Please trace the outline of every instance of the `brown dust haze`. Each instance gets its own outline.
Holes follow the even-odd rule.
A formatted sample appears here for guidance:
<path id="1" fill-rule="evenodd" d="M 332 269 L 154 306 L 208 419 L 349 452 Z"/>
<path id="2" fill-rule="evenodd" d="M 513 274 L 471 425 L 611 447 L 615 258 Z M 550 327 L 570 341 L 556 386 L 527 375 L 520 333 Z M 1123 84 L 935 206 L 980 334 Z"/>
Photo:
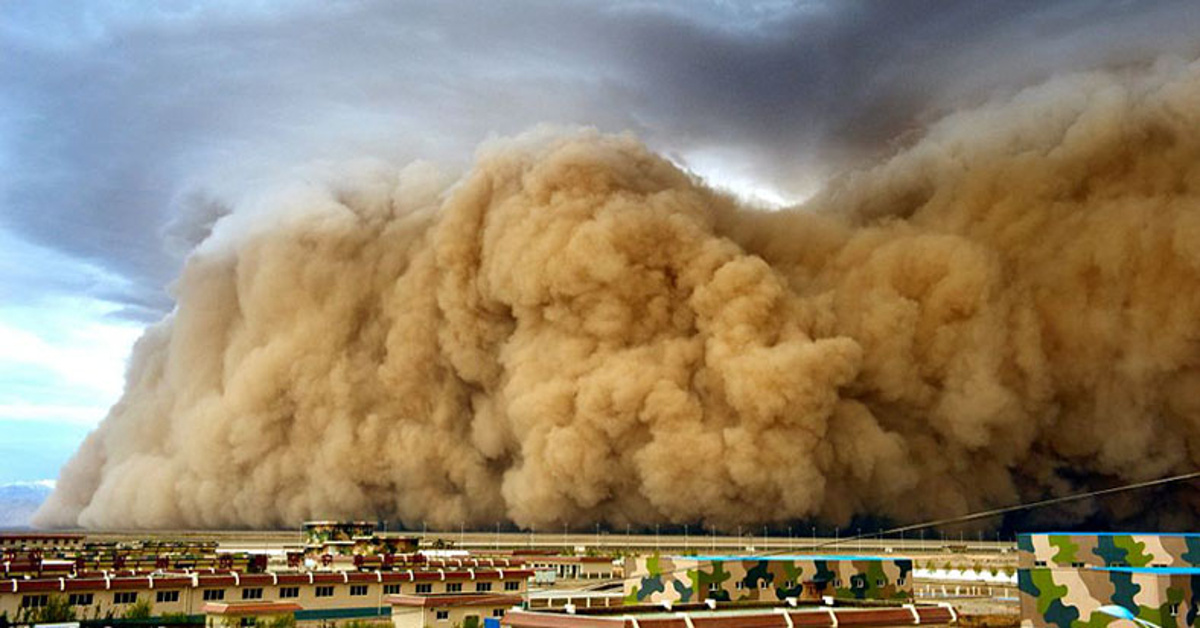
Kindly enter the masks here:
<path id="1" fill-rule="evenodd" d="M 719 526 L 813 518 L 837 523 L 863 513 L 906 522 L 1193 470 L 1200 466 L 1200 63 L 1166 59 L 1135 70 L 1066 76 L 934 123 L 906 148 L 868 169 L 843 174 L 802 207 L 776 212 L 745 208 L 627 136 L 540 131 L 481 147 L 475 167 L 455 182 L 421 162 L 401 169 L 354 167 L 239 199 L 191 254 L 174 289 L 178 308 L 136 343 L 123 397 L 70 461 L 36 521 L 46 527 L 271 527 L 311 518 L 388 518 L 412 525 L 489 527 L 499 520 L 537 527 L 705 522 Z M 1074 516 L 1152 517 L 1164 525 L 1194 525 L 1200 493 L 1184 485 L 1151 506 L 1144 495 L 1079 505 Z"/>

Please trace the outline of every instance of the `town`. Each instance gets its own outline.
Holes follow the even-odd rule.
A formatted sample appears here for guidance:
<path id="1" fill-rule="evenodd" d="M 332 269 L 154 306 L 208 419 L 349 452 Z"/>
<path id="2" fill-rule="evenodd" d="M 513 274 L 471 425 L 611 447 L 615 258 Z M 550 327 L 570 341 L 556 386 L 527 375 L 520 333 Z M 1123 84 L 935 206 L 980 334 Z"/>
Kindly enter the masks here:
<path id="1" fill-rule="evenodd" d="M 302 532 L 133 534 L 15 533 L 1 535 L 0 625 L 72 624 L 91 628 L 148 626 L 382 628 L 507 626 L 537 628 L 776 626 L 780 627 L 899 626 L 912 624 L 1054 628 L 1127 622 L 1171 628 L 1195 625 L 1200 591 L 1200 534 L 1049 533 L 1019 535 L 1013 540 L 851 538 L 844 541 L 819 538 L 594 535 L 386 532 L 373 523 L 320 521 L 303 524 Z"/>

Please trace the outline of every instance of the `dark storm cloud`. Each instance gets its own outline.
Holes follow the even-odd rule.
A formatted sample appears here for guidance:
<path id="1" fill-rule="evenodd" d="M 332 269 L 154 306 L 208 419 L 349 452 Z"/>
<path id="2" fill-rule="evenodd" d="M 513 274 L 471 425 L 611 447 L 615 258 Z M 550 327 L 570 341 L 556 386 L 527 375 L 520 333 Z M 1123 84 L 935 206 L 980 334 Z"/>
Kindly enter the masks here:
<path id="1" fill-rule="evenodd" d="M 480 138 L 515 133 L 542 122 L 635 130 L 655 148 L 687 159 L 692 151 L 714 150 L 782 191 L 800 193 L 841 165 L 892 148 L 894 138 L 953 107 L 1063 71 L 1142 61 L 1163 53 L 1191 54 L 1200 20 L 1190 2 L 974 2 L 682 3 L 419 3 L 365 2 L 259 5 L 197 3 L 168 10 L 64 3 L 9 3 L 0 8 L 0 160 L 0 228 L 129 280 L 103 296 L 127 305 L 139 321 L 170 306 L 161 289 L 177 272 L 178 254 L 220 214 L 220 191 L 313 160 L 432 158 L 462 164 Z"/>

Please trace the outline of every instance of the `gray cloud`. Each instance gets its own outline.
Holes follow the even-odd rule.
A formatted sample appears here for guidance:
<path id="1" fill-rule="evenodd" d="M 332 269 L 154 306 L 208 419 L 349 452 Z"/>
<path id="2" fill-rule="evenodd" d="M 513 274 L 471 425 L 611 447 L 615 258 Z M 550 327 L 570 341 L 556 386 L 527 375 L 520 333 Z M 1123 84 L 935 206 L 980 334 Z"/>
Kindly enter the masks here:
<path id="1" fill-rule="evenodd" d="M 402 162 L 418 156 L 463 165 L 480 138 L 519 132 L 537 123 L 586 124 L 608 131 L 633 129 L 653 147 L 686 161 L 696 151 L 713 150 L 766 184 L 797 195 L 845 164 L 894 150 L 897 139 L 949 109 L 1027 84 L 1058 71 L 1144 61 L 1164 53 L 1192 54 L 1200 21 L 1189 2 L 937 2 L 721 3 L 620 2 L 415 3 L 361 2 L 251 6 L 205 3 L 153 11 L 83 3 L 9 3 L 0 8 L 0 153 L 0 228 L 129 280 L 120 290 L 103 292 L 142 321 L 171 307 L 163 288 L 178 271 L 181 250 L 202 235 L 215 207 L 201 200 L 206 189 L 231 189 L 310 161 L 370 157 Z"/>

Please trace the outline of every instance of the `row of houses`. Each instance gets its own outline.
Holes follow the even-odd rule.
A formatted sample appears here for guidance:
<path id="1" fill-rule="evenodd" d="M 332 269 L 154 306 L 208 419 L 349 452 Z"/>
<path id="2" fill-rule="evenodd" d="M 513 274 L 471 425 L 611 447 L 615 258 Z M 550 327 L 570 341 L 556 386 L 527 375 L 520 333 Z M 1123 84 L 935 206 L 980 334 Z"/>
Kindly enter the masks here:
<path id="1" fill-rule="evenodd" d="M 624 588 L 627 604 L 695 603 L 707 600 L 742 601 L 820 600 L 827 596 L 848 599 L 864 599 L 906 601 L 913 596 L 912 559 L 871 556 L 837 555 L 809 555 L 805 556 L 724 556 L 640 557 L 626 560 Z"/>
<path id="2" fill-rule="evenodd" d="M 42 579 L 14 579 L 0 583 L 0 612 L 11 618 L 28 616 L 48 604 L 52 596 L 64 597 L 80 618 L 120 617 L 133 605 L 140 602 L 152 604 L 154 616 L 172 614 L 198 617 L 207 603 L 281 603 L 299 605 L 295 619 L 302 621 L 379 617 L 390 614 L 387 596 L 412 595 L 498 594 L 523 596 L 532 571 L 524 568 L 466 568 L 462 569 L 410 570 L 402 572 L 301 572 L 181 574 L 170 573 L 133 576 Z"/>

